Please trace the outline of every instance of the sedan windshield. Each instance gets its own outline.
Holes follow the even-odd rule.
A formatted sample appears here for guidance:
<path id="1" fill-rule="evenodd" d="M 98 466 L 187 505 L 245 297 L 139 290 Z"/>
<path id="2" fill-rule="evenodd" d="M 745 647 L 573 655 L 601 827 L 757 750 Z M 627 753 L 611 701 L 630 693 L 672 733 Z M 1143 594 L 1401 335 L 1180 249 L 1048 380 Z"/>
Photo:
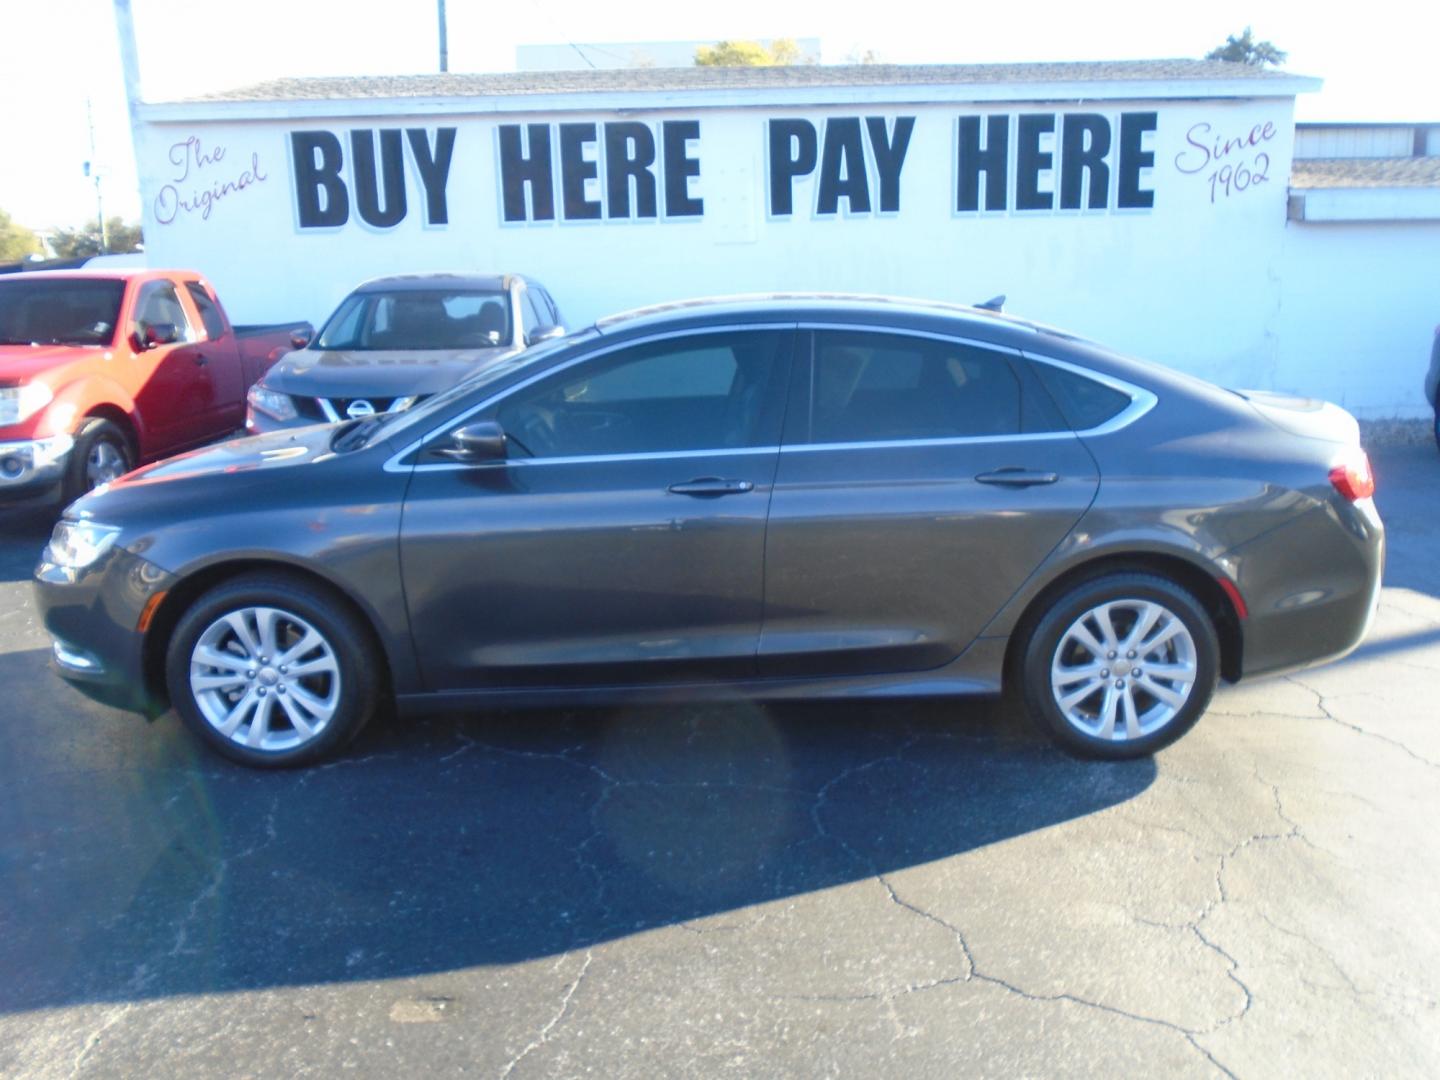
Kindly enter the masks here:
<path id="1" fill-rule="evenodd" d="M 352 351 L 458 349 L 495 347 L 511 342 L 510 298 L 504 290 L 407 290 L 360 292 L 347 297 L 326 324 L 317 341 L 317 348 Z"/>
<path id="2" fill-rule="evenodd" d="M 113 338 L 125 285 L 119 280 L 58 278 L 50 280 L 0 280 L 0 344 L 53 344 L 87 346 L 109 345 Z"/>

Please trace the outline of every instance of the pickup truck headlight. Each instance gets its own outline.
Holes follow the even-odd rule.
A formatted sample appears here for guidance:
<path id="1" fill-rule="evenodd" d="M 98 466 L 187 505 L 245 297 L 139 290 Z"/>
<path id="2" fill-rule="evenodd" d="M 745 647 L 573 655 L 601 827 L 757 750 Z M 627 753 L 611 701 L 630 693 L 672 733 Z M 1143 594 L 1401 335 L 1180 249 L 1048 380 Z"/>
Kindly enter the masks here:
<path id="1" fill-rule="evenodd" d="M 259 384 L 252 386 L 247 395 L 247 402 L 252 409 L 279 421 L 287 421 L 295 419 L 298 415 L 292 398 L 288 395 L 274 391 Z"/>
<path id="2" fill-rule="evenodd" d="M 45 407 L 53 400 L 53 393 L 46 383 L 35 382 L 16 387 L 0 387 L 0 426 L 9 426 L 23 422 Z"/>
<path id="3" fill-rule="evenodd" d="M 59 567 L 71 569 L 82 569 L 91 565 L 101 558 L 115 543 L 120 533 L 119 528 L 90 521 L 72 521 L 62 520 L 55 526 L 44 556 L 45 560 Z"/>

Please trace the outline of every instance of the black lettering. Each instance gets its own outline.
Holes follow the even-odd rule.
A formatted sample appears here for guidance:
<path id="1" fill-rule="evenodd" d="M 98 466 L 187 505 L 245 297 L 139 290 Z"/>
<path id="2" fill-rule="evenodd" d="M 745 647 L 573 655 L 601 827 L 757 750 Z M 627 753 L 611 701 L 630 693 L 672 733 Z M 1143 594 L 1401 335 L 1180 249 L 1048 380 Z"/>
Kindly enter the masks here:
<path id="1" fill-rule="evenodd" d="M 599 200 L 585 199 L 585 181 L 598 178 L 598 163 L 584 158 L 584 146 L 597 144 L 597 126 L 592 123 L 562 123 L 559 127 L 562 203 L 562 212 L 565 220 L 597 220 L 603 215 Z"/>
<path id="2" fill-rule="evenodd" d="M 1157 130 L 1157 114 L 1153 112 L 1140 113 L 1124 113 L 1121 117 L 1117 203 L 1119 208 L 1149 208 L 1154 206 L 1154 190 L 1140 188 L 1140 170 L 1154 166 L 1154 153 L 1143 149 L 1143 135 Z"/>
<path id="3" fill-rule="evenodd" d="M 896 118 L 893 137 L 889 137 L 885 119 L 881 117 L 867 117 L 866 123 L 876 167 L 879 190 L 879 210 L 884 213 L 898 212 L 900 207 L 900 175 L 916 119 L 908 116 Z"/>
<path id="4" fill-rule="evenodd" d="M 703 215 L 703 200 L 691 196 L 688 191 L 688 178 L 700 176 L 700 161 L 688 155 L 686 141 L 699 139 L 700 126 L 698 121 L 665 121 L 662 126 L 665 196 L 665 212 L 668 217 L 699 216 Z"/>
<path id="5" fill-rule="evenodd" d="M 1109 185 L 1109 167 L 1105 160 L 1111 145 L 1111 128 L 1107 118 L 1098 114 L 1068 114 L 1063 117 L 1062 132 L 1060 203 L 1062 209 L 1073 210 L 1081 208 L 1083 191 L 1088 173 L 1088 199 L 1084 200 L 1088 209 L 1102 209 L 1107 206 Z"/>
<path id="6" fill-rule="evenodd" d="M 339 139 L 329 131 L 296 131 L 291 133 L 292 154 L 298 223 L 301 228 L 330 228 L 342 226 L 348 221 L 349 207 L 348 191 L 340 173 L 343 163 L 343 150 Z"/>
<path id="7" fill-rule="evenodd" d="M 769 168 L 770 214 L 774 216 L 787 216 L 793 214 L 793 181 L 798 176 L 809 175 L 816 167 L 818 152 L 817 132 L 810 122 L 797 119 L 769 120 Z"/>
<path id="8" fill-rule="evenodd" d="M 829 119 L 826 124 L 820 171 L 817 204 L 817 214 L 837 214 L 840 197 L 846 198 L 850 213 L 868 213 L 870 209 L 870 198 L 861 125 L 858 116 Z"/>
<path id="9" fill-rule="evenodd" d="M 1007 180 L 1009 115 L 993 115 L 987 118 L 985 147 L 980 146 L 980 116 L 963 116 L 959 118 L 957 149 L 957 185 L 956 210 L 962 212 L 979 210 L 979 175 L 985 173 L 985 211 L 1005 210 L 1007 206 Z"/>
<path id="10" fill-rule="evenodd" d="M 619 122 L 604 124 L 606 163 L 607 212 L 610 219 L 625 219 L 631 217 L 631 185 L 633 179 L 635 195 L 635 217 L 654 219 L 657 215 L 657 187 L 653 168 L 656 150 L 654 136 L 649 126 L 638 122 Z"/>
<path id="11" fill-rule="evenodd" d="M 524 126 L 525 141 L 529 151 L 528 156 L 522 147 L 522 126 L 517 124 L 499 126 L 499 148 L 502 196 L 502 215 L 505 222 L 551 221 L 555 217 L 549 124 L 531 123 Z M 527 208 L 527 186 L 529 191 Z"/>
<path id="12" fill-rule="evenodd" d="M 448 224 L 448 211 L 446 190 L 457 128 L 448 127 L 437 129 L 435 146 L 432 152 L 425 129 L 413 127 L 406 132 L 415 164 L 425 193 L 427 223 L 431 225 Z"/>
<path id="13" fill-rule="evenodd" d="M 376 228 L 391 228 L 406 216 L 406 191 L 402 135 L 400 129 L 380 129 L 380 168 L 377 173 L 375 156 L 374 131 L 370 129 L 351 130 L 352 167 L 356 186 L 356 207 L 361 220 Z M 385 195 L 383 206 L 380 197 L 382 187 Z"/>
<path id="14" fill-rule="evenodd" d="M 1053 153 L 1040 151 L 1041 136 L 1055 131 L 1055 116 L 1051 114 L 1021 114 L 1018 120 L 1018 131 L 1016 161 L 1017 171 L 1015 197 L 1016 210 L 1053 209 L 1053 193 L 1039 191 L 1039 173 L 1049 171 L 1053 168 Z"/>

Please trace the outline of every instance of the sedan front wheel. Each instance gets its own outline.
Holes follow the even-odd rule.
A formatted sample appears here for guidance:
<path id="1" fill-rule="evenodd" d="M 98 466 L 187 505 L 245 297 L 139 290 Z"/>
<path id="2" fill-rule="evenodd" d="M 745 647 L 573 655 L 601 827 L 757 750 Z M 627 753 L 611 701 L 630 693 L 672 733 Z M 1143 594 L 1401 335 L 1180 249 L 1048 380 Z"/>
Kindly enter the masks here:
<path id="1" fill-rule="evenodd" d="M 1084 582 L 1058 598 L 1033 626 L 1025 642 L 1022 664 L 1026 707 L 1033 720 L 1064 749 L 1085 756 L 1118 759 L 1146 756 L 1173 742 L 1193 726 L 1208 705 L 1217 682 L 1219 649 L 1216 631 L 1206 610 L 1189 592 L 1165 578 L 1141 573 L 1114 573 Z"/>
<path id="2" fill-rule="evenodd" d="M 182 616 L 168 645 L 166 673 L 171 702 L 188 727 L 219 754 L 249 766 L 274 767 L 307 764 L 341 747 L 357 734 L 374 712 L 379 689 L 373 648 L 357 618 L 336 600 L 306 582 L 278 576 L 257 575 L 240 578 L 208 591 Z"/>

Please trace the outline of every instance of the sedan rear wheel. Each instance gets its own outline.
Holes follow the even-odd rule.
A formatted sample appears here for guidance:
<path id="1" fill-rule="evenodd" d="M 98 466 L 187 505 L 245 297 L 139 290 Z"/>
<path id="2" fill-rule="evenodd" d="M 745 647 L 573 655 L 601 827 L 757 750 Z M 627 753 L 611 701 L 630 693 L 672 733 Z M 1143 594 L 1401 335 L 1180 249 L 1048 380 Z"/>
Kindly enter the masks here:
<path id="1" fill-rule="evenodd" d="M 287 766 L 311 762 L 350 741 L 374 712 L 378 690 L 374 652 L 358 619 L 335 599 L 304 581 L 265 575 L 243 577 L 206 593 L 180 618 L 167 653 L 167 680 L 173 705 L 187 725 L 217 752 L 246 765 Z"/>
<path id="2" fill-rule="evenodd" d="M 1088 756 L 1119 758 L 1144 756 L 1172 742 L 1192 727 L 1209 702 L 1217 680 L 1219 643 L 1207 612 L 1189 592 L 1163 578 L 1147 574 L 1112 574 L 1080 584 L 1059 598 L 1036 623 L 1027 640 L 1023 658 L 1025 702 L 1033 719 L 1066 750 Z"/>

